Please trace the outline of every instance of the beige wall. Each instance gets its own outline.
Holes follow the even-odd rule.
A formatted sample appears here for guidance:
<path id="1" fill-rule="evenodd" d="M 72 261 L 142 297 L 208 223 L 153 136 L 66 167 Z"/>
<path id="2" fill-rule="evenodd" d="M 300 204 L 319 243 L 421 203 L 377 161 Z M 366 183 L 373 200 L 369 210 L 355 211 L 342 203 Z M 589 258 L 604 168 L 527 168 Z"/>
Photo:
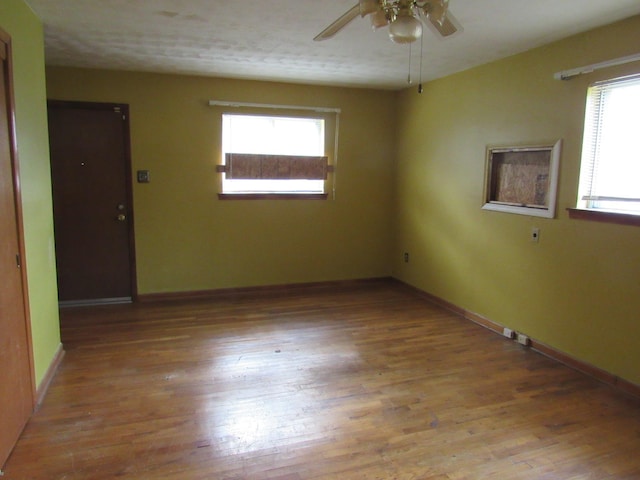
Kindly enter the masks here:
<path id="1" fill-rule="evenodd" d="M 393 274 L 400 279 L 477 314 L 521 332 L 636 384 L 640 384 L 640 228 L 614 225 L 569 219 L 566 210 L 576 202 L 586 88 L 589 83 L 598 79 L 640 72 L 639 63 L 610 69 L 565 82 L 553 80 L 553 72 L 636 53 L 640 40 L 640 16 L 623 22 L 427 84 L 422 96 L 409 89 L 401 94 L 398 118 L 396 238 L 393 255 Z M 486 145 L 536 143 L 563 140 L 556 219 L 545 219 L 482 210 Z M 531 227 L 540 227 L 540 243 L 530 242 Z M 410 263 L 402 263 L 402 252 L 410 252 Z"/>
<path id="2" fill-rule="evenodd" d="M 133 169 L 150 169 L 151 184 L 134 184 L 134 200 L 138 287 L 141 294 L 380 277 L 390 275 L 392 188 L 395 92 L 319 87 L 169 75 L 56 68 L 47 69 L 48 98 L 52 99 L 126 103 L 130 105 Z M 217 199 L 218 177 L 214 169 L 219 160 L 220 144 L 220 110 L 207 105 L 208 99 L 273 104 L 331 107 L 341 108 L 335 201 L 221 201 Z"/>
<path id="3" fill-rule="evenodd" d="M 21 189 L 31 323 L 35 369 L 36 385 L 40 384 L 60 344 L 55 263 L 47 123 L 44 69 L 44 45 L 42 24 L 26 4 L 21 0 L 1 0 L 0 5 L 0 27 L 12 36 L 16 131 Z"/>

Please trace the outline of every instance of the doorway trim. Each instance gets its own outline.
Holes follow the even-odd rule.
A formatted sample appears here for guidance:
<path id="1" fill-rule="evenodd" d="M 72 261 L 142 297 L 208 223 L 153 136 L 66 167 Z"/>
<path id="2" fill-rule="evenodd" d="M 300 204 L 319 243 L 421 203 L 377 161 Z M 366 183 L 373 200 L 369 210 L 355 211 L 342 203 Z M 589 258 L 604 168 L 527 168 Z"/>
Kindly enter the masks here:
<path id="1" fill-rule="evenodd" d="M 131 149 L 129 104 L 102 102 L 89 102 L 48 99 L 47 104 L 48 108 L 54 107 L 92 109 L 98 110 L 115 109 L 119 109 L 123 116 L 123 122 L 124 158 L 126 175 L 125 184 L 127 204 L 132 206 L 128 217 L 130 222 L 128 232 L 129 259 L 131 291 L 131 302 L 138 302 L 136 257 L 135 244 L 135 206 L 133 200 L 133 191 Z M 121 299 L 107 299 L 103 302 L 90 302 L 91 305 L 99 304 L 130 303 Z M 88 305 L 86 302 L 61 302 L 59 307 L 71 307 Z"/>
<path id="2" fill-rule="evenodd" d="M 29 370 L 31 390 L 31 409 L 34 410 L 36 405 L 36 389 L 34 360 L 28 285 L 26 249 L 25 245 L 21 187 L 15 118 L 16 118 L 14 93 L 13 89 L 14 81 L 12 46 L 11 36 L 0 28 L 0 42 L 4 43 L 6 54 L 6 79 L 7 91 L 5 92 L 9 118 L 8 119 L 10 159 L 11 167 L 17 229 L 18 252 L 20 257 L 20 272 L 22 287 L 22 297 L 21 301 L 24 313 L 28 355 Z"/>

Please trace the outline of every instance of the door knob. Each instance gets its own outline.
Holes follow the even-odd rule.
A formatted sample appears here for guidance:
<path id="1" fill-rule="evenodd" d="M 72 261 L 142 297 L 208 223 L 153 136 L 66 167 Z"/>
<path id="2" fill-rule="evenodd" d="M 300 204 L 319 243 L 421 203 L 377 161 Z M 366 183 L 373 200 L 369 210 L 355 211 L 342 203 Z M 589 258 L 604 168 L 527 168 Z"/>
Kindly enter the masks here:
<path id="1" fill-rule="evenodd" d="M 126 215 L 122 214 L 118 214 L 120 215 L 117 215 L 116 219 L 121 222 L 124 222 L 126 219 Z"/>

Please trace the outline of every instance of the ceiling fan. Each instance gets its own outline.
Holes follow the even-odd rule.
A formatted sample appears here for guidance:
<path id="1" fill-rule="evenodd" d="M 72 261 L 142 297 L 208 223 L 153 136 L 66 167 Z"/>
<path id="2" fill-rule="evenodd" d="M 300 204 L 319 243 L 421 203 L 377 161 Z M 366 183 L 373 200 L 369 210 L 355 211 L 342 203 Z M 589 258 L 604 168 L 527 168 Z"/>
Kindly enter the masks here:
<path id="1" fill-rule="evenodd" d="M 411 43 L 422 37 L 422 19 L 428 20 L 433 27 L 444 37 L 450 36 L 460 30 L 460 26 L 453 16 L 448 12 L 448 6 L 449 0 L 359 0 L 358 4 L 353 7 L 330 25 L 314 38 L 315 42 L 331 38 L 358 16 L 364 17 L 369 16 L 374 30 L 389 25 L 389 38 L 396 43 Z"/>

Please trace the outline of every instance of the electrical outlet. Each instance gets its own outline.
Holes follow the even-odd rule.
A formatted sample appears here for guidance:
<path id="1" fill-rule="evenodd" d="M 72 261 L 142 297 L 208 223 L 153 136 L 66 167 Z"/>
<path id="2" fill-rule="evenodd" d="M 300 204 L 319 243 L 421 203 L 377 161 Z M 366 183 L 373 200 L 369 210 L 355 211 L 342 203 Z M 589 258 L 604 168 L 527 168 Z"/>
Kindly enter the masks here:
<path id="1" fill-rule="evenodd" d="M 505 327 L 503 330 L 503 336 L 504 336 L 510 339 L 514 339 L 516 334 L 516 332 L 510 329 Z"/>
<path id="2" fill-rule="evenodd" d="M 529 337 L 523 334 L 517 334 L 517 342 L 522 345 L 524 346 L 528 346 L 530 345 L 530 341 Z"/>
<path id="3" fill-rule="evenodd" d="M 409 263 L 409 253 L 407 252 L 405 252 L 403 256 L 404 260 L 405 263 Z"/>
<path id="4" fill-rule="evenodd" d="M 531 232 L 531 241 L 535 243 L 538 243 L 539 241 L 540 232 L 538 227 L 532 227 Z"/>

